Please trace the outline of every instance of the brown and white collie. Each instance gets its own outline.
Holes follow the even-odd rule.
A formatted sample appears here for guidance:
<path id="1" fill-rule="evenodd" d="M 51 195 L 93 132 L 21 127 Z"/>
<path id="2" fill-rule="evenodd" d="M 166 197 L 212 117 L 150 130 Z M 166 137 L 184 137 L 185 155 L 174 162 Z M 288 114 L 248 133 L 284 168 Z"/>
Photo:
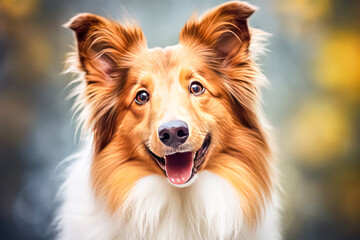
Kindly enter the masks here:
<path id="1" fill-rule="evenodd" d="M 199 18 L 192 17 L 180 31 L 179 44 L 170 47 L 149 49 L 142 31 L 138 26 L 120 23 L 88 13 L 79 14 L 64 25 L 74 31 L 76 39 L 76 50 L 70 59 L 69 72 L 74 72 L 79 76 L 73 93 L 76 98 L 75 107 L 88 142 L 85 150 L 74 156 L 68 170 L 66 181 L 60 191 L 62 203 L 57 215 L 58 239 L 98 239 L 102 240 L 115 239 L 180 239 L 214 239 L 275 240 L 280 239 L 277 205 L 277 184 L 268 129 L 261 112 L 259 89 L 266 81 L 255 61 L 266 33 L 249 27 L 247 21 L 256 9 L 247 3 L 234 1 L 223 4 L 207 12 Z"/>

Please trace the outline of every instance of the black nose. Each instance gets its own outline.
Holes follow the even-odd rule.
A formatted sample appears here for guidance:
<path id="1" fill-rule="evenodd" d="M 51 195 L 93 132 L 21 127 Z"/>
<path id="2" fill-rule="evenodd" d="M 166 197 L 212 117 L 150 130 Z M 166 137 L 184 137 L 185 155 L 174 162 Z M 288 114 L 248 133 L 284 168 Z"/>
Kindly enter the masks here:
<path id="1" fill-rule="evenodd" d="M 184 121 L 178 120 L 174 120 L 165 123 L 160 126 L 158 130 L 159 137 L 162 142 L 166 145 L 172 147 L 177 147 L 184 143 L 187 139 L 189 135 L 188 125 Z"/>

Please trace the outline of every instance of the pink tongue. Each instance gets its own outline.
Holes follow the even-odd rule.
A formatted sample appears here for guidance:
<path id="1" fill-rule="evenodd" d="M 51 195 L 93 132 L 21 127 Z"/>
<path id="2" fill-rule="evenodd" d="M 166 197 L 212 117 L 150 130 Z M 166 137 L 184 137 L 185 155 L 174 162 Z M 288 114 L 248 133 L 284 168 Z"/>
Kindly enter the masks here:
<path id="1" fill-rule="evenodd" d="M 166 173 L 169 179 L 173 184 L 177 184 L 178 185 L 186 183 L 190 178 L 192 174 L 193 164 L 193 156 L 192 152 L 186 152 L 182 153 L 178 153 L 171 155 L 165 156 L 165 165 Z"/>

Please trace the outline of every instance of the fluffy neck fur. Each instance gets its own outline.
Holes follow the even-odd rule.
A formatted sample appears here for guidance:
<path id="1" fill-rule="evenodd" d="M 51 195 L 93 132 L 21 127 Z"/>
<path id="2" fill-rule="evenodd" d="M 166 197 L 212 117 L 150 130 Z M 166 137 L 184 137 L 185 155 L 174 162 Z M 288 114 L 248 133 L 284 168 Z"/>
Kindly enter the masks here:
<path id="1" fill-rule="evenodd" d="M 200 173 L 197 180 L 190 186 L 186 188 L 175 188 L 169 184 L 165 178 L 157 175 L 153 175 L 143 178 L 137 183 L 124 204 L 118 216 L 122 223 L 120 229 L 120 236 L 125 236 L 126 240 L 134 237 L 137 239 L 170 239 L 175 237 L 177 239 L 231 239 L 238 235 L 242 222 L 242 215 L 237 198 L 236 192 L 232 188 L 226 181 L 215 175 L 209 172 L 205 171 Z M 134 233 L 137 233 L 136 238 Z"/>
<path id="2" fill-rule="evenodd" d="M 279 233 L 277 229 L 278 216 L 275 207 L 277 202 L 275 197 L 275 205 L 268 203 L 262 214 L 262 219 L 255 229 L 250 229 L 244 220 L 243 215 L 236 191 L 227 181 L 220 177 L 207 171 L 201 172 L 194 183 L 186 188 L 173 188 L 164 177 L 157 175 L 151 175 L 143 178 L 138 181 L 121 208 L 116 214 L 110 214 L 106 209 L 105 204 L 96 199 L 90 185 L 89 179 L 91 155 L 88 150 L 75 156 L 75 161 L 69 167 L 69 175 L 60 192 L 65 201 L 59 211 L 57 223 L 60 232 L 59 239 L 180 239 L 279 239 Z"/>

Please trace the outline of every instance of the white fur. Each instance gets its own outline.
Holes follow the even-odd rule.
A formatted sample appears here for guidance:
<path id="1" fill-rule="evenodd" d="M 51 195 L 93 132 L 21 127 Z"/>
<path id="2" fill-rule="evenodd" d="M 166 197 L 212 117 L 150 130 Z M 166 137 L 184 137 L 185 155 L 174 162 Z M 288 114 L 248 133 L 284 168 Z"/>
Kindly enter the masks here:
<path id="1" fill-rule="evenodd" d="M 63 201 L 58 214 L 57 225 L 59 232 L 58 239 L 70 240 L 75 239 L 81 239 L 85 240 L 92 239 L 106 240 L 111 239 L 124 239 L 128 240 L 135 239 L 180 239 L 219 239 L 276 240 L 281 238 L 278 229 L 278 216 L 277 211 L 273 204 L 268 203 L 263 218 L 254 231 L 247 228 L 235 190 L 227 181 L 218 176 L 207 171 L 200 172 L 192 185 L 184 188 L 178 188 L 171 185 L 164 176 L 152 175 L 143 178 L 138 181 L 121 208 L 115 215 L 110 215 L 104 204 L 95 199 L 91 187 L 89 178 L 91 155 L 90 151 L 86 151 L 77 155 L 74 162 L 70 165 L 67 179 L 59 193 Z"/>

